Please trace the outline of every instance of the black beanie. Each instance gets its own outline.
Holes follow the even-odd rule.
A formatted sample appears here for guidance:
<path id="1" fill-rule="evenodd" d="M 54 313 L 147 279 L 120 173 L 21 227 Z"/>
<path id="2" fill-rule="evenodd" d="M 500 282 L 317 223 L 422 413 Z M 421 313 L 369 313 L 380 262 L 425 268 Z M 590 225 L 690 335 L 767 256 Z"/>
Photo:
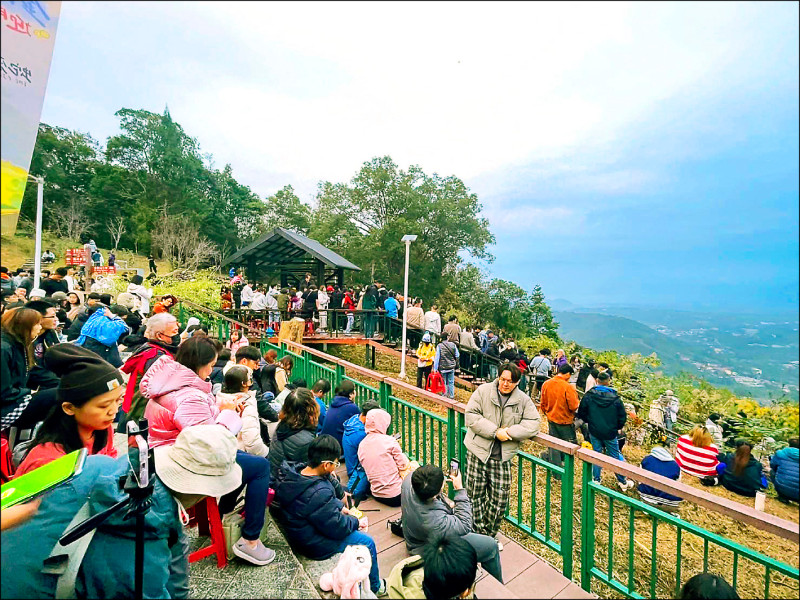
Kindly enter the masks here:
<path id="1" fill-rule="evenodd" d="M 58 398 L 63 401 L 70 401 L 98 396 L 124 385 L 124 380 L 119 370 L 92 351 L 80 346 L 69 343 L 61 343 L 53 346 L 46 351 L 44 357 L 44 366 L 60 377 L 60 383 L 58 389 Z"/>

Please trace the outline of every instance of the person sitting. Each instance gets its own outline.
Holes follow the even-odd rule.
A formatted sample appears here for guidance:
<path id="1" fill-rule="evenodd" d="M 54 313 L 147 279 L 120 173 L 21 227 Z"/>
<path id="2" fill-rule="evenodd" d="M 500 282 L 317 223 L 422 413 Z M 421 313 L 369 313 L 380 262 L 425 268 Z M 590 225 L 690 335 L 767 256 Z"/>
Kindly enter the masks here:
<path id="1" fill-rule="evenodd" d="M 2 571 L 2 596 L 10 598 L 43 598 L 66 597 L 101 598 L 135 598 L 135 559 L 136 519 L 126 518 L 127 512 L 121 509 L 101 523 L 89 542 L 73 583 L 68 589 L 56 589 L 68 579 L 43 571 L 42 567 L 54 549 L 65 552 L 58 542 L 82 507 L 88 508 L 88 515 L 95 515 L 126 499 L 126 493 L 118 486 L 119 478 L 131 472 L 127 455 L 114 459 L 108 456 L 87 456 L 81 473 L 43 495 L 38 511 L 27 521 L 3 532 L 0 548 Z M 222 425 L 200 425 L 183 430 L 173 445 L 154 449 L 155 468 L 151 506 L 145 517 L 143 598 L 189 598 L 189 543 L 181 522 L 181 513 L 208 496 L 221 496 L 234 490 L 241 483 L 241 470 L 235 462 L 236 446 L 235 436 Z"/>
<path id="2" fill-rule="evenodd" d="M 172 295 L 165 295 L 157 302 L 155 304 L 153 308 L 153 313 L 156 314 L 161 313 L 170 312 L 171 308 L 177 304 L 177 298 Z"/>
<path id="3" fill-rule="evenodd" d="M 54 253 L 53 253 L 51 249 L 47 249 L 41 256 L 41 262 L 45 264 L 50 264 L 55 262 L 56 257 Z"/>
<path id="4" fill-rule="evenodd" d="M 330 435 L 322 435 L 313 440 L 307 450 L 307 460 L 300 464 L 282 461 L 275 484 L 275 498 L 273 514 L 284 526 L 287 539 L 293 550 L 313 560 L 323 560 L 343 551 L 348 545 L 365 545 L 369 550 L 372 562 L 369 578 L 371 591 L 379 596 L 385 594 L 386 582 L 380 579 L 376 546 L 373 538 L 363 532 L 367 527 L 367 518 L 359 519 L 352 515 L 340 499 L 342 493 L 334 474 L 342 451 L 340 444 Z M 319 410 L 312 397 L 310 404 Z"/>
<path id="5" fill-rule="evenodd" d="M 471 545 L 458 536 L 450 536 L 439 538 L 434 538 L 423 547 L 419 555 L 414 555 L 403 560 L 395 566 L 387 579 L 387 591 L 390 598 L 413 599 L 424 598 L 434 600 L 445 598 L 463 599 L 474 598 L 474 590 L 478 573 L 478 562 L 475 550 Z"/>
<path id="6" fill-rule="evenodd" d="M 221 390 L 216 396 L 217 401 L 229 401 L 235 404 L 244 404 L 241 415 L 242 421 L 242 428 L 237 437 L 239 449 L 249 454 L 257 456 L 268 457 L 269 449 L 261 435 L 259 418 L 255 394 L 249 389 L 252 382 L 252 371 L 249 366 L 237 365 L 232 367 L 225 373 L 223 386 Z"/>
<path id="7" fill-rule="evenodd" d="M 54 387 L 33 392 L 28 381 L 28 372 L 35 367 L 33 342 L 42 331 L 42 316 L 38 311 L 24 307 L 5 311 L 2 316 L 0 339 L 0 427 L 4 430 L 12 426 L 20 428 L 31 428 L 46 417 L 51 408 L 59 403 Z"/>
<path id="8" fill-rule="evenodd" d="M 366 416 L 365 425 L 366 437 L 361 441 L 357 452 L 358 458 L 368 478 L 372 497 L 382 504 L 393 507 L 400 507 L 400 493 L 402 481 L 401 473 L 409 467 L 410 461 L 400 447 L 398 440 L 386 433 L 391 422 L 391 417 L 389 413 L 379 408 L 369 411 Z"/>
<path id="9" fill-rule="evenodd" d="M 285 386 L 290 380 L 290 379 L 294 364 L 293 359 L 289 356 L 283 356 L 277 363 L 274 374 L 276 389 L 273 393 L 277 395 L 284 390 Z"/>
<path id="10" fill-rule="evenodd" d="M 238 329 L 234 329 L 230 331 L 229 339 L 224 346 L 231 350 L 231 359 L 235 362 L 236 353 L 238 349 L 244 346 L 248 346 L 249 342 L 246 336 L 244 336 L 242 331 Z"/>
<path id="11" fill-rule="evenodd" d="M 217 350 L 212 339 L 194 336 L 179 346 L 174 360 L 162 355 L 143 376 L 140 386 L 141 394 L 150 399 L 143 413 L 149 424 L 149 443 L 152 448 L 173 444 L 182 430 L 191 426 L 218 422 L 225 423 L 228 416 L 221 414 L 231 409 L 241 414 L 245 406 L 229 400 L 217 401 L 211 393 L 212 385 L 207 379 L 217 359 Z M 275 552 L 263 545 L 259 538 L 264 522 L 270 472 L 270 463 L 265 457 L 251 455 L 239 450 L 236 459 L 243 472 L 241 487 L 220 499 L 219 508 L 221 514 L 226 514 L 234 509 L 241 488 L 246 484 L 245 507 L 245 521 L 242 531 L 242 537 L 231 549 L 236 556 L 259 566 L 269 564 L 275 557 Z"/>
<path id="12" fill-rule="evenodd" d="M 679 600 L 740 600 L 738 593 L 729 585 L 725 579 L 718 575 L 710 573 L 699 573 L 690 578 L 683 586 L 679 595 Z"/>
<path id="13" fill-rule="evenodd" d="M 317 434 L 320 434 L 323 426 L 327 411 L 327 407 L 323 398 L 331 391 L 331 383 L 326 379 L 319 379 L 311 389 L 314 396 L 320 408 L 320 414 L 317 429 Z"/>
<path id="14" fill-rule="evenodd" d="M 47 368 L 60 377 L 57 393 L 60 406 L 51 410 L 28 445 L 28 452 L 16 471 L 15 476 L 24 474 L 73 451 L 86 447 L 90 455 L 103 454 L 115 458 L 117 454 L 113 444 L 113 423 L 124 392 L 124 379 L 118 370 L 89 350 L 70 344 L 59 344 L 46 351 L 44 360 Z"/>
<path id="15" fill-rule="evenodd" d="M 763 465 L 752 456 L 752 443 L 743 440 L 738 442 L 735 453 L 720 453 L 717 457 L 721 464 L 725 463 L 725 468 L 720 474 L 720 482 L 726 489 L 737 494 L 748 497 L 755 497 L 756 492 L 766 488 L 766 479 L 763 475 Z"/>
<path id="16" fill-rule="evenodd" d="M 261 357 L 260 352 L 257 347 L 248 345 L 240 348 L 236 353 L 234 363 L 241 366 L 247 366 L 254 373 L 259 367 Z M 259 398 L 263 393 L 253 375 L 251 390 L 256 398 Z M 227 366 L 223 368 L 223 375 L 230 367 Z"/>
<path id="17" fill-rule="evenodd" d="M 711 435 L 713 442 L 718 448 L 722 447 L 723 441 L 723 431 L 722 427 L 719 423 L 721 415 L 715 412 L 710 414 L 705 423 L 705 426 Z"/>
<path id="18" fill-rule="evenodd" d="M 678 439 L 675 460 L 683 472 L 703 480 L 705 484 L 716 485 L 717 481 L 717 466 L 719 462 L 717 458 L 719 451 L 712 441 L 712 436 L 706 428 L 701 426 L 696 426 L 687 434 L 681 435 Z"/>
<path id="19" fill-rule="evenodd" d="M 796 437 L 789 439 L 787 448 L 784 448 L 775 453 L 770 459 L 770 467 L 771 469 L 770 478 L 774 485 L 779 498 L 784 501 L 789 500 L 798 501 L 800 482 L 800 440 Z"/>
<path id="20" fill-rule="evenodd" d="M 360 444 L 366 436 L 365 426 L 366 416 L 371 409 L 380 409 L 380 404 L 373 401 L 367 401 L 362 405 L 360 414 L 351 416 L 344 424 L 343 437 L 343 450 L 348 478 L 347 490 L 351 493 L 354 499 L 358 502 L 365 499 L 369 493 L 369 480 L 358 458 L 358 449 Z"/>
<path id="21" fill-rule="evenodd" d="M 212 384 L 212 392 L 215 396 L 219 393 L 223 386 L 225 373 L 223 371 L 231 357 L 231 351 L 227 348 L 222 348 L 219 352 L 217 361 L 212 370 L 209 380 Z"/>
<path id="22" fill-rule="evenodd" d="M 412 554 L 418 553 L 427 540 L 437 536 L 458 536 L 474 548 L 478 560 L 486 571 L 502 584 L 503 580 L 499 546 L 495 537 L 479 534 L 473 531 L 472 504 L 462 484 L 461 472 L 449 478 L 453 485 L 455 492 L 453 509 L 445 499 L 444 492 L 445 478 L 441 469 L 433 464 L 427 464 L 418 468 L 402 482 L 401 501 L 403 532 L 407 549 Z"/>
<path id="23" fill-rule="evenodd" d="M 335 389 L 335 396 L 330 405 L 321 434 L 325 434 L 332 435 L 337 441 L 341 445 L 344 428 L 344 422 L 351 417 L 360 413 L 360 410 L 354 402 L 355 396 L 355 386 L 351 381 L 342 379 Z"/>
<path id="24" fill-rule="evenodd" d="M 272 465 L 273 481 L 277 474 L 277 470 L 284 460 L 295 462 L 306 462 L 308 458 L 308 449 L 314 439 L 319 415 L 319 407 L 310 390 L 306 388 L 299 388 L 289 394 L 284 402 L 279 415 L 280 421 L 276 430 L 275 437 L 272 441 L 269 459 Z"/>
<path id="25" fill-rule="evenodd" d="M 650 452 L 642 461 L 641 467 L 646 470 L 671 479 L 678 482 L 680 475 L 680 468 L 668 450 L 668 437 L 662 432 Z M 680 506 L 681 498 L 668 493 L 643 483 L 638 483 L 638 492 L 643 501 L 667 510 L 675 510 Z"/>

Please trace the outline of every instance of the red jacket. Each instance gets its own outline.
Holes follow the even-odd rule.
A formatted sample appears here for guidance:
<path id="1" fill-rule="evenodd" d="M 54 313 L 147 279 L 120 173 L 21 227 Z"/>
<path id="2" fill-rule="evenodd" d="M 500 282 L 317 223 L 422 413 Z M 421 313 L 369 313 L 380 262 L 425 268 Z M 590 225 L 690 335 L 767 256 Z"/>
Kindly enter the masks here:
<path id="1" fill-rule="evenodd" d="M 19 476 L 31 471 L 67 454 L 61 444 L 57 444 L 49 442 L 32 447 L 29 452 L 15 473 L 15 477 Z M 96 454 L 109 456 L 113 458 L 117 458 L 117 452 L 114 446 L 114 435 L 113 426 L 110 426 L 107 431 L 107 444 Z M 91 456 L 92 454 L 93 440 L 85 445 Z"/>

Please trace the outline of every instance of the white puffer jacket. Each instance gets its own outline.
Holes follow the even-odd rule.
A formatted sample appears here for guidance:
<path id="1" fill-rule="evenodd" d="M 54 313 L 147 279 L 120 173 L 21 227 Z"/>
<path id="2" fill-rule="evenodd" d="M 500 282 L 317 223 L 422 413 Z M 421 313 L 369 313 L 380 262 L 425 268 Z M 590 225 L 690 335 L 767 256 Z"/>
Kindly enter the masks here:
<path id="1" fill-rule="evenodd" d="M 254 392 L 242 392 L 235 394 L 224 393 L 220 391 L 217 395 L 217 401 L 232 400 L 239 402 L 243 398 L 246 405 L 241 416 L 243 425 L 237 437 L 237 441 L 239 449 L 249 454 L 258 456 L 267 457 L 269 449 L 261 437 L 260 425 L 256 398 Z"/>

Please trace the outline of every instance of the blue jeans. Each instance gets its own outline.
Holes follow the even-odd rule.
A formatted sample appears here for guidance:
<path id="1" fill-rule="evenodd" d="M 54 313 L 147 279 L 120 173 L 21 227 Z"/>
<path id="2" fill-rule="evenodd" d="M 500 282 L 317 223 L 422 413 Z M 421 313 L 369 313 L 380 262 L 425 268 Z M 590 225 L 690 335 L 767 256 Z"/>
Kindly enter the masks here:
<path id="1" fill-rule="evenodd" d="M 354 315 L 352 314 L 347 314 L 347 321 L 346 328 L 344 333 L 350 333 L 354 323 Z"/>
<path id="2" fill-rule="evenodd" d="M 624 461 L 624 458 L 619 449 L 618 441 L 616 438 L 609 440 L 600 440 L 590 433 L 590 441 L 594 451 L 607 454 L 609 457 Z M 593 464 L 593 479 L 598 482 L 600 481 L 601 467 Z M 626 476 L 615 474 L 618 481 L 623 484 L 627 482 Z"/>
<path id="3" fill-rule="evenodd" d="M 263 457 L 248 454 L 237 449 L 236 463 L 242 468 L 242 485 L 235 490 L 223 496 L 220 500 L 220 513 L 225 514 L 233 510 L 237 498 L 242 488 L 246 485 L 245 500 L 245 521 L 242 530 L 242 537 L 246 540 L 253 541 L 259 539 L 265 520 L 265 515 L 270 477 L 270 461 Z"/>
<path id="4" fill-rule="evenodd" d="M 453 399 L 454 397 L 454 377 L 455 375 L 454 371 L 440 372 L 444 380 L 446 391 L 446 397 Z"/>
<path id="5" fill-rule="evenodd" d="M 371 590 L 377 594 L 380 588 L 380 582 L 378 562 L 376 547 L 374 540 L 368 535 L 359 531 L 354 531 L 341 541 L 338 552 L 343 552 L 346 547 L 352 545 L 365 545 L 369 550 L 372 561 L 369 577 Z"/>

